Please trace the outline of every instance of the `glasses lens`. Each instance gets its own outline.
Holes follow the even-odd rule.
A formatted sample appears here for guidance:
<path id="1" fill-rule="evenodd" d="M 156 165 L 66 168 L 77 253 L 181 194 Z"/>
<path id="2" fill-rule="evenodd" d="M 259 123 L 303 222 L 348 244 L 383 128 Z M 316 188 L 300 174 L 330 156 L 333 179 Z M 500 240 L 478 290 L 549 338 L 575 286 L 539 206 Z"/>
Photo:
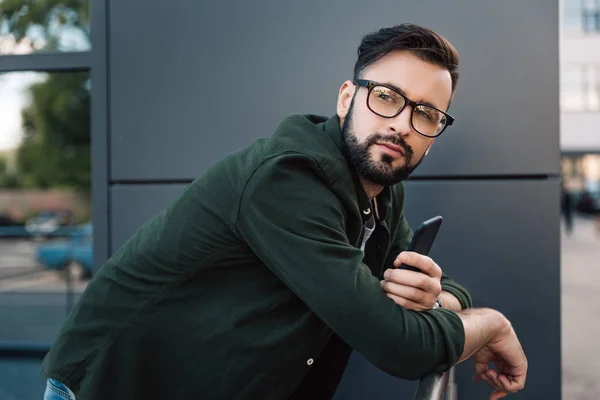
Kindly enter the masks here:
<path id="1" fill-rule="evenodd" d="M 412 118 L 413 125 L 416 130 L 421 133 L 428 136 L 434 136 L 440 133 L 446 125 L 447 119 L 445 114 L 433 108 L 422 105 L 416 106 L 413 111 Z"/>
<path id="2" fill-rule="evenodd" d="M 371 91 L 368 100 L 368 104 L 372 111 L 384 117 L 394 117 L 404 105 L 405 101 L 403 97 L 393 90 L 382 86 L 375 86 Z"/>

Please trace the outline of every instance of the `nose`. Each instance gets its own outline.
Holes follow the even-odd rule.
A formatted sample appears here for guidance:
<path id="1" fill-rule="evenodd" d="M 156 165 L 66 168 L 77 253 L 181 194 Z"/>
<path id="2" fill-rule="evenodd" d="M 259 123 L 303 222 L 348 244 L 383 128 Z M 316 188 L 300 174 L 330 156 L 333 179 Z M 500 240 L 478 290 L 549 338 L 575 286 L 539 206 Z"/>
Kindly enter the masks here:
<path id="1" fill-rule="evenodd" d="M 407 104 L 401 112 L 397 116 L 388 119 L 388 128 L 391 133 L 404 137 L 409 135 L 412 131 L 411 119 L 412 115 L 412 110 L 411 106 Z"/>

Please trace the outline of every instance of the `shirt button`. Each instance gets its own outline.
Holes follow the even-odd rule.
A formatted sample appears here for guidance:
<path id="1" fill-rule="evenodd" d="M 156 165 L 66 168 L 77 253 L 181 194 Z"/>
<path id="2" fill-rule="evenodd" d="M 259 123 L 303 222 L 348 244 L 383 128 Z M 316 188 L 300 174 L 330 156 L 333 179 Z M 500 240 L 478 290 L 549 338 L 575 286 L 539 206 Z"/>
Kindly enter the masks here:
<path id="1" fill-rule="evenodd" d="M 364 209 L 363 212 L 365 215 L 369 215 L 371 211 L 370 208 L 366 208 L 368 209 Z"/>
<path id="2" fill-rule="evenodd" d="M 309 358 L 306 363 L 307 363 L 308 366 L 311 366 L 314 362 L 315 361 L 311 358 Z"/>

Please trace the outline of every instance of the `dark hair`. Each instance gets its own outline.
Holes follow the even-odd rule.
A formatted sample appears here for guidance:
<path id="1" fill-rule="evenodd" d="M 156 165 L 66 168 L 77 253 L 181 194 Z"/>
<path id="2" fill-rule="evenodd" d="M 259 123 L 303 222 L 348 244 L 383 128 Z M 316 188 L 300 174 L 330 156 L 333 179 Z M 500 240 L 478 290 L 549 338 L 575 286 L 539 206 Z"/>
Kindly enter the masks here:
<path id="1" fill-rule="evenodd" d="M 407 50 L 423 60 L 445 68 L 450 72 L 452 80 L 452 95 L 455 92 L 459 76 L 458 66 L 459 62 L 459 53 L 447 39 L 432 30 L 413 24 L 402 24 L 393 27 L 383 28 L 376 32 L 371 33 L 364 36 L 358 49 L 358 58 L 354 68 L 354 80 L 360 79 L 364 69 L 390 52 L 398 50 Z"/>

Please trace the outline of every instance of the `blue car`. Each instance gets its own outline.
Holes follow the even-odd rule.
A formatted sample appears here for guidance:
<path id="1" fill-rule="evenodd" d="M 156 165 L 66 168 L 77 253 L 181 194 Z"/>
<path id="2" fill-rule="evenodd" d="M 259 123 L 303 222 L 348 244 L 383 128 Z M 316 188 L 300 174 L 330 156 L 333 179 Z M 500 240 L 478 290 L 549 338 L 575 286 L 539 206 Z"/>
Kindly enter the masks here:
<path id="1" fill-rule="evenodd" d="M 74 263 L 81 267 L 81 272 L 84 278 L 90 278 L 92 274 L 93 253 L 92 248 L 93 228 L 90 222 L 73 228 L 70 234 L 70 239 L 57 241 L 38 245 L 36 252 L 36 260 L 46 268 L 56 270 L 63 270 Z"/>

